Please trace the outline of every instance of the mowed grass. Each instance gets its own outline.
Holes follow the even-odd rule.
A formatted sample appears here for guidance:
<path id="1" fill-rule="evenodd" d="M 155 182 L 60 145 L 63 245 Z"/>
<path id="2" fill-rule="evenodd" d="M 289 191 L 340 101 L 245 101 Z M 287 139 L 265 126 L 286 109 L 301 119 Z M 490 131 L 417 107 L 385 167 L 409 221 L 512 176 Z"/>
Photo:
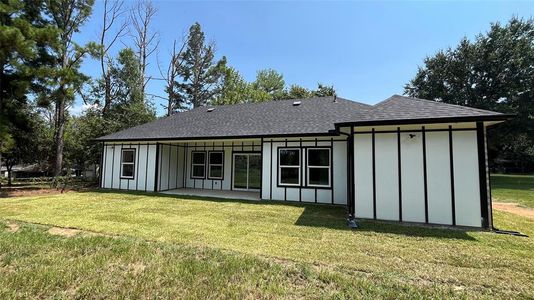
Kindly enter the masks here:
<path id="1" fill-rule="evenodd" d="M 516 203 L 521 206 L 525 207 L 534 208 L 534 175 L 526 176 L 528 175 L 511 175 L 491 174 L 492 190 L 492 195 L 493 201 L 501 202 Z"/>
<path id="2" fill-rule="evenodd" d="M 0 200 L 0 219 L 52 225 L 76 228 L 117 236 L 113 237 L 80 236 L 73 238 L 51 236 L 38 225 L 25 225 L 16 234 L 0 230 L 0 298 L 23 297 L 100 297 L 259 298 L 356 298 L 360 297 L 397 298 L 432 298 L 455 297 L 478 298 L 534 298 L 534 243 L 532 239 L 473 230 L 469 231 L 367 222 L 361 222 L 358 230 L 349 230 L 344 222 L 345 208 L 339 207 L 261 202 L 249 202 L 209 199 L 179 198 L 161 195 L 105 192 L 67 193 L 67 194 L 5 199 Z M 534 237 L 534 220 L 495 211 L 495 225 L 501 229 L 516 230 Z"/>

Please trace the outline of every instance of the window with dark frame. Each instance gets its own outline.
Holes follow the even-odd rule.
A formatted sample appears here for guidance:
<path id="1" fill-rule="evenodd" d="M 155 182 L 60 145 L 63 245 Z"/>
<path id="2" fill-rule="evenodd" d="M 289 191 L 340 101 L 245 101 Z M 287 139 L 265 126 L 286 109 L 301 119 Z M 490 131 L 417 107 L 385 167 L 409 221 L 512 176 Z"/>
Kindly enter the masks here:
<path id="1" fill-rule="evenodd" d="M 331 149 L 327 148 L 308 148 L 307 157 L 307 185 L 311 187 L 331 187 L 331 164 L 330 153 Z"/>
<path id="2" fill-rule="evenodd" d="M 192 153 L 191 166 L 192 173 L 191 174 L 191 178 L 198 179 L 204 179 L 206 174 L 206 152 L 200 151 L 193 151 Z"/>
<path id="3" fill-rule="evenodd" d="M 279 150 L 278 156 L 279 168 L 279 185 L 295 186 L 299 186 L 301 182 L 300 173 L 301 166 L 300 149 L 298 148 L 284 148 Z"/>
<path id="4" fill-rule="evenodd" d="M 135 149 L 122 149 L 121 154 L 121 178 L 128 179 L 133 179 L 134 177 L 135 165 L 135 153 L 136 155 Z"/>
<path id="5" fill-rule="evenodd" d="M 208 154 L 208 179 L 216 179 L 221 180 L 223 179 L 224 161 L 224 152 L 222 151 L 210 151 Z"/>

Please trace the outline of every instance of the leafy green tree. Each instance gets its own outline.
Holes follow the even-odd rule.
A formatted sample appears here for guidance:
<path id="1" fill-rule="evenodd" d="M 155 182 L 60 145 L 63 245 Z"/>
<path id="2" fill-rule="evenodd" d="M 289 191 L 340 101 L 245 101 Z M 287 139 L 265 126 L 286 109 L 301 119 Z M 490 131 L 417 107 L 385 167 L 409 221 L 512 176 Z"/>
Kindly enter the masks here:
<path id="1" fill-rule="evenodd" d="M 312 91 L 312 96 L 319 97 L 326 97 L 333 96 L 336 94 L 335 90 L 333 86 L 328 86 L 321 83 L 318 83 L 318 86 L 316 90 Z"/>
<path id="2" fill-rule="evenodd" d="M 74 39 L 74 34 L 78 32 L 82 26 L 90 17 L 94 0 L 56 0 L 48 2 L 48 9 L 50 14 L 51 22 L 59 31 L 58 41 L 54 46 L 50 48 L 50 53 L 54 61 L 53 67 L 50 71 L 50 79 L 48 83 L 52 92 L 41 98 L 41 100 L 46 100 L 40 104 L 50 105 L 49 100 L 54 108 L 54 122 L 55 126 L 54 139 L 54 175 L 60 175 L 62 170 L 64 141 L 64 136 L 67 119 L 67 107 L 73 103 L 75 95 L 81 90 L 83 84 L 87 82 L 89 78 L 80 71 L 80 67 L 84 57 L 88 54 L 96 56 L 100 53 L 98 44 L 92 42 L 82 46 L 78 45 Z"/>
<path id="3" fill-rule="evenodd" d="M 218 94 L 216 94 L 210 104 L 218 105 L 243 103 L 249 101 L 250 101 L 250 86 L 237 70 L 232 67 L 226 67 L 223 73 L 223 77 L 220 84 L 218 88 Z"/>
<path id="4" fill-rule="evenodd" d="M 11 124 L 9 131 L 12 138 L 7 147 L 5 148 L 2 156 L 8 172 L 8 185 L 12 185 L 12 170 L 15 165 L 24 164 L 29 164 L 42 162 L 44 152 L 40 152 L 39 147 L 43 141 L 41 135 L 44 123 L 38 113 L 31 107 L 28 106 L 24 108 L 26 118 L 23 124 Z"/>
<path id="5" fill-rule="evenodd" d="M 218 61 L 214 61 L 215 53 L 215 49 L 213 44 L 206 44 L 204 34 L 199 23 L 195 23 L 190 27 L 185 50 L 181 55 L 181 62 L 177 70 L 180 81 L 176 84 L 178 97 L 179 101 L 190 105 L 194 108 L 200 106 L 204 106 L 219 92 L 216 87 L 219 86 L 219 82 L 222 78 L 226 63 L 225 57 Z"/>
<path id="6" fill-rule="evenodd" d="M 464 38 L 456 48 L 450 48 L 425 59 L 424 66 L 420 67 L 416 75 L 405 87 L 405 93 L 411 96 L 449 103 L 508 113 L 516 113 L 517 117 L 489 131 L 490 136 L 489 143 L 490 158 L 500 158 L 504 160 L 513 160 L 522 171 L 527 171 L 526 167 L 534 165 L 532 150 L 534 146 L 534 67 L 534 21 L 512 18 L 507 24 L 493 23 L 487 33 L 478 35 L 474 41 Z"/>
<path id="7" fill-rule="evenodd" d="M 291 85 L 287 92 L 287 96 L 286 99 L 300 99 L 309 98 L 312 96 L 312 92 L 306 88 L 303 87 L 298 85 L 292 84 L 294 85 Z"/>
<path id="8" fill-rule="evenodd" d="M 264 69 L 258 71 L 256 76 L 256 80 L 252 84 L 254 89 L 264 92 L 269 95 L 272 100 L 278 100 L 286 98 L 285 87 L 285 82 L 283 78 L 283 75 L 272 69 Z"/>

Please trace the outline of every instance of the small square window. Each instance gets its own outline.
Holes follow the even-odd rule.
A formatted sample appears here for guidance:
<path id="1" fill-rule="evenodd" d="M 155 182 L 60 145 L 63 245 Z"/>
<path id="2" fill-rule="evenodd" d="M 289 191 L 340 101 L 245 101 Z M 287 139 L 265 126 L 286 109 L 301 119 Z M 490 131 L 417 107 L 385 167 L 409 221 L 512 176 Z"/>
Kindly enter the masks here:
<path id="1" fill-rule="evenodd" d="M 281 149 L 280 152 L 280 160 L 279 164 L 282 166 L 290 166 L 288 165 L 295 166 L 299 166 L 300 164 L 300 150 L 298 149 Z"/>
<path id="2" fill-rule="evenodd" d="M 329 184 L 329 169 L 327 168 L 310 168 L 309 171 L 308 184 L 313 185 L 328 186 Z"/>
<path id="3" fill-rule="evenodd" d="M 210 152 L 209 157 L 209 163 L 212 164 L 222 164 L 223 162 L 223 153 L 221 152 Z"/>
<path id="4" fill-rule="evenodd" d="M 203 165 L 194 165 L 193 168 L 193 177 L 204 178 L 204 171 L 205 169 Z"/>
<path id="5" fill-rule="evenodd" d="M 285 184 L 291 184 L 298 185 L 299 183 L 299 168 L 286 168 L 282 167 L 281 169 L 280 176 L 280 183 Z"/>
<path id="6" fill-rule="evenodd" d="M 194 152 L 192 153 L 193 159 L 192 158 L 193 164 L 204 164 L 205 162 L 205 153 L 203 152 Z"/>

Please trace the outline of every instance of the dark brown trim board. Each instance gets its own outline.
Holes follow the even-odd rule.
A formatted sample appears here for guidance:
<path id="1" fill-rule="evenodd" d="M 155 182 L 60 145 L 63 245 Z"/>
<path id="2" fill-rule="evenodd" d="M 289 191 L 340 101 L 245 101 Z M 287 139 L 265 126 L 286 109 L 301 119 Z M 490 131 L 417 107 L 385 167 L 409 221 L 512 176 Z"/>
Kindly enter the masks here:
<path id="1" fill-rule="evenodd" d="M 477 143 L 478 157 L 479 179 L 480 200 L 481 208 L 482 228 L 490 228 L 491 224 L 489 218 L 491 208 L 490 203 L 491 199 L 488 199 L 488 179 L 486 159 L 486 154 L 485 131 L 484 124 L 481 122 L 477 122 Z"/>

